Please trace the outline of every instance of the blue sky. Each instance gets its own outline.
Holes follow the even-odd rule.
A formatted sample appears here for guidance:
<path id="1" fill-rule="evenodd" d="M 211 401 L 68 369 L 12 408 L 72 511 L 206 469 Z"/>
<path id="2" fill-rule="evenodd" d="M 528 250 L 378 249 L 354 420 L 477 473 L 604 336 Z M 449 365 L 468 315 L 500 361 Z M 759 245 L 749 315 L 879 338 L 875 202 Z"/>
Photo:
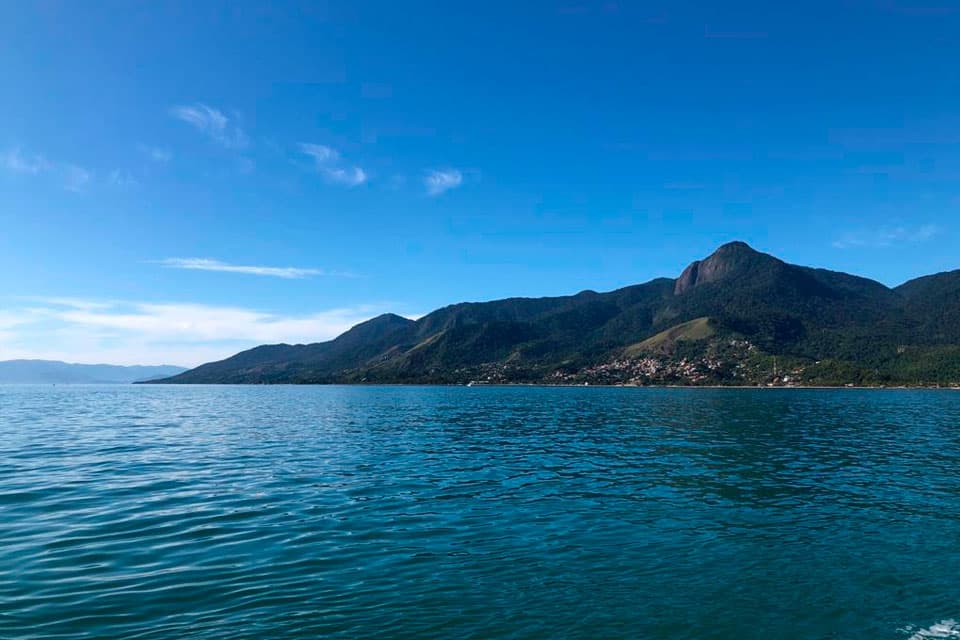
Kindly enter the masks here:
<path id="1" fill-rule="evenodd" d="M 452 302 L 611 289 L 678 272 L 722 242 L 739 239 L 793 262 L 851 271 L 894 285 L 917 275 L 960 267 L 956 223 L 960 197 L 960 6 L 952 2 L 670 3 L 570 2 L 434 2 L 226 3 L 0 2 L 0 359 L 38 357 L 93 362 L 198 364 L 259 343 L 319 341 L 384 310 L 413 316 Z"/>

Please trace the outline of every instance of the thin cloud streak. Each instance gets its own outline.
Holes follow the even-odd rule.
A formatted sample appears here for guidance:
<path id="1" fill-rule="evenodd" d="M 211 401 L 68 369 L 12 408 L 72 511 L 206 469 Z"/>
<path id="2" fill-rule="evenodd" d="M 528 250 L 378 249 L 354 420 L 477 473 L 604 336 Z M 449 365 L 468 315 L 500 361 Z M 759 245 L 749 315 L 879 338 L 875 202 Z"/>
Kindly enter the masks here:
<path id="1" fill-rule="evenodd" d="M 56 296 L 27 296 L 18 299 L 24 300 L 47 307 L 62 307 L 85 310 L 108 309 L 120 303 L 114 301 L 92 300 L 79 298 Z"/>
<path id="2" fill-rule="evenodd" d="M 358 186 L 368 181 L 368 175 L 360 166 L 345 167 L 340 164 L 341 157 L 338 151 L 328 146 L 310 143 L 300 143 L 299 147 L 300 151 L 313 159 L 317 171 L 331 183 L 342 185 L 350 188 Z"/>
<path id="3" fill-rule="evenodd" d="M 244 131 L 220 111 L 202 103 L 191 105 L 177 106 L 171 109 L 172 116 L 190 125 L 225 148 L 242 148 L 248 144 L 249 139 Z"/>
<path id="4" fill-rule="evenodd" d="M 19 146 L 0 153 L 0 168 L 11 172 L 34 176 L 44 173 L 49 173 L 56 179 L 61 180 L 63 189 L 76 193 L 81 193 L 89 184 L 94 177 L 92 172 L 80 166 L 68 163 L 55 163 L 47 160 L 43 155 L 24 152 Z"/>
<path id="5" fill-rule="evenodd" d="M 897 227 L 885 227 L 878 230 L 856 231 L 846 233 L 831 244 L 836 249 L 875 248 L 887 248 L 895 245 L 914 244 L 926 241 L 938 235 L 941 230 L 937 225 L 928 224 L 913 228 L 901 226 Z"/>
<path id="6" fill-rule="evenodd" d="M 433 170 L 428 173 L 424 180 L 428 195 L 433 196 L 437 196 L 462 185 L 463 181 L 463 175 L 461 171 L 454 169 L 447 169 L 443 170 Z"/>
<path id="7" fill-rule="evenodd" d="M 0 313 L 0 330 L 7 330 L 30 322 L 29 318 L 25 316 L 23 312 L 18 313 L 4 311 Z"/>
<path id="8" fill-rule="evenodd" d="M 302 153 L 313 158 L 315 162 L 318 166 L 337 161 L 339 160 L 339 153 L 334 149 L 329 146 L 309 143 L 301 143 L 299 147 Z"/>
<path id="9" fill-rule="evenodd" d="M 158 262 L 162 265 L 169 268 L 230 273 L 234 273 L 290 279 L 300 279 L 312 276 L 325 275 L 334 275 L 319 269 L 288 267 L 276 267 L 253 265 L 239 265 L 227 263 L 215 259 L 205 258 L 168 258 Z"/>
<path id="10" fill-rule="evenodd" d="M 35 300 L 29 307 L 7 309 L 0 317 L 0 359 L 37 358 L 82 362 L 109 362 L 119 364 L 159 364 L 170 363 L 191 366 L 227 357 L 239 351 L 264 343 L 309 343 L 332 339 L 357 324 L 387 310 L 383 305 L 363 305 L 330 309 L 299 315 L 287 315 L 247 308 L 186 303 L 152 303 L 52 298 Z"/>
<path id="11" fill-rule="evenodd" d="M 368 177 L 364 170 L 359 167 L 353 167 L 349 169 L 338 168 L 325 170 L 324 174 L 331 182 L 351 187 L 359 186 L 367 181 Z"/>

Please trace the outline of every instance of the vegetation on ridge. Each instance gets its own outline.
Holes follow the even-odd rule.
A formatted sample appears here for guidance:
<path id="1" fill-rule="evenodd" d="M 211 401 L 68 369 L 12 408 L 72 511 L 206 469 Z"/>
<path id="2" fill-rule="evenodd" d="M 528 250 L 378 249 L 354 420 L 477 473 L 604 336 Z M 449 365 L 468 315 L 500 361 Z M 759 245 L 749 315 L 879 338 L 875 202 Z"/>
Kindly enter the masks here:
<path id="1" fill-rule="evenodd" d="M 332 341 L 314 344 L 261 346 L 164 380 L 170 383 L 498 383 L 521 382 L 577 384 L 878 384 L 960 384 L 960 271 L 924 277 L 892 289 L 874 281 L 838 272 L 792 265 L 737 242 L 724 245 L 706 259 L 692 263 L 677 279 L 663 278 L 605 293 L 586 291 L 569 297 L 519 298 L 447 306 L 415 321 L 388 313 L 361 324 Z"/>

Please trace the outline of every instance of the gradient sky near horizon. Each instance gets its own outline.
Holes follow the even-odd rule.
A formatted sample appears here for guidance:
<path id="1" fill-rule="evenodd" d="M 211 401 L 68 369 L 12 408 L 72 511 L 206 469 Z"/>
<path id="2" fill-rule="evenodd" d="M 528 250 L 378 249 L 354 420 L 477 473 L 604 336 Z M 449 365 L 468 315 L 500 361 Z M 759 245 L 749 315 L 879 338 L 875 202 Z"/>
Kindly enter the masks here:
<path id="1" fill-rule="evenodd" d="M 793 262 L 852 272 L 895 285 L 917 275 L 960 268 L 960 4 L 941 0 L 784 3 L 626 2 L 568 0 L 556 2 L 0 2 L 0 359 L 31 357 L 87 362 L 196 365 L 264 342 L 304 342 L 328 339 L 355 323 L 387 310 L 413 316 L 456 301 L 606 290 L 670 275 L 734 238 Z"/>

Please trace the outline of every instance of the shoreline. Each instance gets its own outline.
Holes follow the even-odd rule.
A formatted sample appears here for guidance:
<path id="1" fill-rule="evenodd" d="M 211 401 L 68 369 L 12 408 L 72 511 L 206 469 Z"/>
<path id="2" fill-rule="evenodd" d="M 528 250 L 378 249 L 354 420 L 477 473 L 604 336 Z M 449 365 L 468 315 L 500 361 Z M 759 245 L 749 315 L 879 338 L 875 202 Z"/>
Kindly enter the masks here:
<path id="1" fill-rule="evenodd" d="M 804 385 L 778 386 L 754 385 L 641 385 L 619 384 L 553 384 L 531 383 L 383 383 L 167 383 L 139 382 L 126 385 L 110 385 L 114 386 L 162 386 L 191 387 L 195 386 L 286 387 L 462 387 L 471 388 L 488 387 L 511 388 L 515 387 L 560 388 L 643 389 L 674 389 L 693 390 L 700 389 L 723 390 L 837 390 L 911 391 L 923 390 L 932 391 L 960 391 L 960 387 L 952 386 L 868 386 Z"/>

